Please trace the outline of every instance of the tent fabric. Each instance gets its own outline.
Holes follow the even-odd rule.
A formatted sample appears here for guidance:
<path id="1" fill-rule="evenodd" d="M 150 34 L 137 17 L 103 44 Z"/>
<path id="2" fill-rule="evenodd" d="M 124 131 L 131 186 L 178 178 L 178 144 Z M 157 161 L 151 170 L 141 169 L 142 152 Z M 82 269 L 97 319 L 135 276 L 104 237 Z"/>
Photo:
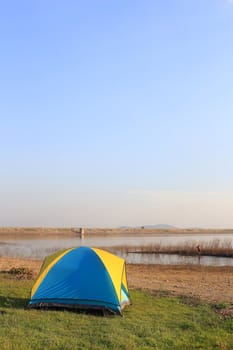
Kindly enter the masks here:
<path id="1" fill-rule="evenodd" d="M 44 307 L 60 307 L 107 310 L 113 313 L 122 314 L 123 307 L 130 303 L 126 275 L 125 260 L 115 255 L 103 250 L 97 248 L 83 247 L 77 247 L 64 250 L 56 253 L 45 258 L 38 277 L 31 291 L 31 299 L 28 306 L 33 308 Z"/>

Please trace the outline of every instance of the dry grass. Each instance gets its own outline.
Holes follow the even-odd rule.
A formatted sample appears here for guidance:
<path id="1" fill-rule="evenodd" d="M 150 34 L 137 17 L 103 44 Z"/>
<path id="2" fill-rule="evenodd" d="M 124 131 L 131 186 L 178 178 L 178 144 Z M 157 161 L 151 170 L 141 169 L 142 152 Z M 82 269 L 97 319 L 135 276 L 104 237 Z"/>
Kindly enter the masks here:
<path id="1" fill-rule="evenodd" d="M 6 272 L 13 276 L 17 279 L 32 279 L 33 277 L 33 272 L 30 268 L 26 267 L 13 267 Z"/>
<path id="2" fill-rule="evenodd" d="M 185 244 L 169 245 L 163 245 L 160 243 L 155 243 L 144 245 L 138 246 L 134 246 L 130 245 L 109 247 L 108 249 L 124 253 L 136 253 L 159 254 L 173 254 L 191 256 L 205 256 L 228 257 L 233 257 L 233 249 L 231 240 L 220 241 L 218 238 L 214 240 L 209 242 L 186 242 Z"/>

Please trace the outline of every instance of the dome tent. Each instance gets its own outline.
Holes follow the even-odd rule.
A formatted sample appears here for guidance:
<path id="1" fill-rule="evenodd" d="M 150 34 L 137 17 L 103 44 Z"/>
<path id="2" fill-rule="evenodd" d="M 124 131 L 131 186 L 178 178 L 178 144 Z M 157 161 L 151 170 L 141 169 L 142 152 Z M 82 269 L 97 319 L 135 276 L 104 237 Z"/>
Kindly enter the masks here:
<path id="1" fill-rule="evenodd" d="M 31 291 L 31 299 L 28 306 L 31 308 L 67 308 L 89 310 L 99 310 L 121 315 L 124 307 L 130 303 L 127 284 L 125 264 L 125 260 L 113 254 L 97 248 L 83 247 L 77 247 L 64 250 L 56 253 L 45 258 L 38 277 Z"/>

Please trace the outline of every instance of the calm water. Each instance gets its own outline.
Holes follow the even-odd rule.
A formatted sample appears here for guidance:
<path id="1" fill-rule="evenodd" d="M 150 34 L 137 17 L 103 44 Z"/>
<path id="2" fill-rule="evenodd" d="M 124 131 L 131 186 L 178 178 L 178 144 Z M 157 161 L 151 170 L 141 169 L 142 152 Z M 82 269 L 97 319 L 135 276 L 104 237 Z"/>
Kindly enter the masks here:
<path id="1" fill-rule="evenodd" d="M 0 256 L 22 257 L 38 259 L 42 259 L 46 256 L 58 250 L 65 248 L 82 245 L 98 247 L 116 247 L 120 245 L 137 246 L 152 244 L 171 245 L 191 243 L 199 244 L 197 243 L 207 242 L 209 243 L 215 240 L 219 240 L 223 245 L 226 244 L 233 243 L 233 235 L 225 234 L 227 235 L 198 235 L 192 236 L 188 235 L 166 236 L 132 237 L 104 237 L 92 238 L 88 237 L 82 240 L 79 238 L 57 239 L 33 239 L 11 240 L 0 240 Z M 118 251 L 118 254 L 125 258 L 128 263 L 141 264 L 197 264 L 219 266 L 228 265 L 233 266 L 233 258 L 202 257 L 200 258 L 175 255 L 161 254 L 142 254 L 134 253 L 124 254 Z"/>

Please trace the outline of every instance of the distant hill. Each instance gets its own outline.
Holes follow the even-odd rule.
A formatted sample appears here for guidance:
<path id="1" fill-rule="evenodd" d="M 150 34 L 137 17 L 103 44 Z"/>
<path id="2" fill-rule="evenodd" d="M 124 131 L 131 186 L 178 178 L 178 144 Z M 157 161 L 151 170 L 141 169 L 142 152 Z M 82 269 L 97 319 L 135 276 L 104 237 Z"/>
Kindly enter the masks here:
<path id="1" fill-rule="evenodd" d="M 176 227 L 171 225 L 165 224 L 157 224 L 155 225 L 143 225 L 139 227 L 127 226 L 121 226 L 120 228 L 124 229 L 137 228 L 142 228 L 142 227 L 146 229 L 175 229 Z"/>

